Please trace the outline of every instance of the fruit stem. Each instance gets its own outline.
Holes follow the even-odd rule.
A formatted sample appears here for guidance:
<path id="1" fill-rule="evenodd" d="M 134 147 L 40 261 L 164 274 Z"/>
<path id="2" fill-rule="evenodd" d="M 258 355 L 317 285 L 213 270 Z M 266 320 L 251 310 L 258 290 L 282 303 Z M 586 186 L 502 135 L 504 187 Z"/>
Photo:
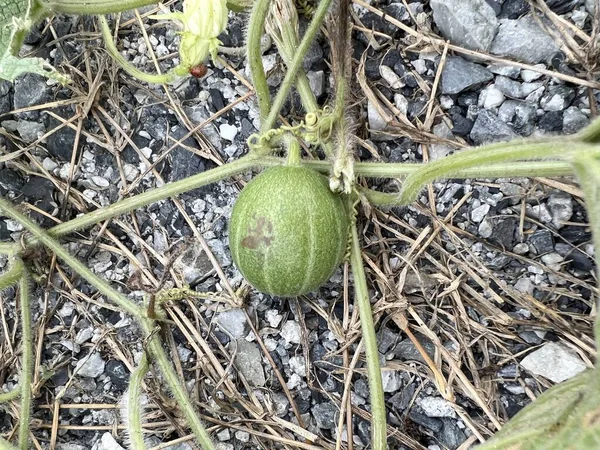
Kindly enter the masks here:
<path id="1" fill-rule="evenodd" d="M 299 142 L 297 138 L 291 137 L 288 142 L 288 149 L 287 160 L 286 165 L 291 166 L 299 166 L 301 161 L 301 150 Z"/>

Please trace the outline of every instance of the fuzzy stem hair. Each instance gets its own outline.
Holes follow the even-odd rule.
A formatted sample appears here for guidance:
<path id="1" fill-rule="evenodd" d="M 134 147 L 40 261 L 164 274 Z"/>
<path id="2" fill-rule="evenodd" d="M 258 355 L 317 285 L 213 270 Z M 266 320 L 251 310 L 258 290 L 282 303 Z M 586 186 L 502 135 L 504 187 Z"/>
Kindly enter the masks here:
<path id="1" fill-rule="evenodd" d="M 28 450 L 32 392 L 31 386 L 33 377 L 34 367 L 33 332 L 31 318 L 30 291 L 30 278 L 26 268 L 22 268 L 22 274 L 19 284 L 19 292 L 22 332 L 22 364 L 20 402 L 20 415 L 18 437 L 18 445 L 21 450 Z M 23 267 L 22 261 L 18 263 Z"/>

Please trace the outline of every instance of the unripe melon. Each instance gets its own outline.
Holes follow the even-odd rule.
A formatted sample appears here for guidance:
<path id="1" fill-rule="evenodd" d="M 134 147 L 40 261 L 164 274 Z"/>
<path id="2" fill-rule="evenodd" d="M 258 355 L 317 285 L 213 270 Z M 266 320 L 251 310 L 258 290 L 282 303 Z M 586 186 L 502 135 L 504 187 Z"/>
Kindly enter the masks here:
<path id="1" fill-rule="evenodd" d="M 330 190 L 327 179 L 315 171 L 299 166 L 277 166 L 266 170 L 249 182 L 239 195 L 232 212 L 229 234 L 229 243 L 234 263 L 249 283 L 262 292 L 274 295 L 288 297 L 301 295 L 313 291 L 329 279 L 342 260 L 346 249 L 349 226 L 348 216 L 342 198 Z"/>

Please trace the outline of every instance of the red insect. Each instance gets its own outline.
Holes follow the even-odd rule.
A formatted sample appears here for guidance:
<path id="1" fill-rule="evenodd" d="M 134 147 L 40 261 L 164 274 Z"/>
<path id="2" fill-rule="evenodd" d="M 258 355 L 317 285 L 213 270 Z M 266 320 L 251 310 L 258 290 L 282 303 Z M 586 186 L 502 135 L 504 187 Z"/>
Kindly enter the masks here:
<path id="1" fill-rule="evenodd" d="M 208 70 L 207 66 L 203 64 L 198 65 L 198 66 L 190 68 L 189 73 L 196 78 L 201 78 L 205 76 Z"/>

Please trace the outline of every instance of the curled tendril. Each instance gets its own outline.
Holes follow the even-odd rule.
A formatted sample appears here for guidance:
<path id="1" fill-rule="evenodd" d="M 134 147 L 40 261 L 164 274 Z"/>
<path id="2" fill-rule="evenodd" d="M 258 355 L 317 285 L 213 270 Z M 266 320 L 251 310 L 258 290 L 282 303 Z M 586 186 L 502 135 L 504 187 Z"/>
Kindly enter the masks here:
<path id="1" fill-rule="evenodd" d="M 302 140 L 311 145 L 320 145 L 330 139 L 333 133 L 334 115 L 334 110 L 326 105 L 323 109 L 312 112 L 306 114 L 303 121 L 296 125 L 292 126 L 282 126 L 277 129 L 272 129 L 262 134 L 253 134 L 248 138 L 247 143 L 251 151 L 260 152 L 268 152 L 271 148 L 277 144 L 286 133 Z"/>

